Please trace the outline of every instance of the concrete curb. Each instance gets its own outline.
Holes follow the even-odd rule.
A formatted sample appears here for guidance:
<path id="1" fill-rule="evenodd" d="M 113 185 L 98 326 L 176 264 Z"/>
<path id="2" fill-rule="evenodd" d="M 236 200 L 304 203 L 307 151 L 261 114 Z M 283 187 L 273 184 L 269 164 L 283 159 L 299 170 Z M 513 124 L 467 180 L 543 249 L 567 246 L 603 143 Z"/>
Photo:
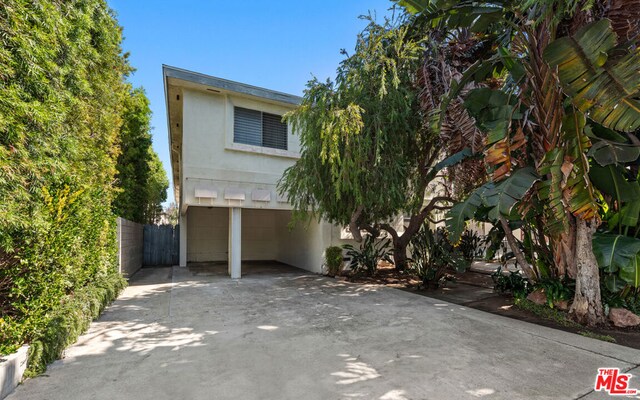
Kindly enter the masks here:
<path id="1" fill-rule="evenodd" d="M 14 353 L 1 359 L 0 364 L 0 379 L 1 385 L 0 396 L 0 400 L 3 399 L 13 392 L 14 390 L 21 381 L 24 373 L 27 367 L 29 345 L 24 345 Z"/>

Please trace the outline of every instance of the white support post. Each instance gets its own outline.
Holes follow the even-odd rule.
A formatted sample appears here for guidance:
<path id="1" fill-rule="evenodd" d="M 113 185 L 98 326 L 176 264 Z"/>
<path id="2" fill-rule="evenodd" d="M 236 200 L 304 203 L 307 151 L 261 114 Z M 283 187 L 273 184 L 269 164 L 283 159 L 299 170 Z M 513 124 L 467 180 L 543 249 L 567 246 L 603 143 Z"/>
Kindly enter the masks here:
<path id="1" fill-rule="evenodd" d="M 241 207 L 231 207 L 229 210 L 229 273 L 232 279 L 241 279 Z"/>
<path id="2" fill-rule="evenodd" d="M 187 216 L 186 211 L 183 215 L 182 212 L 179 217 L 179 267 L 187 267 Z"/>

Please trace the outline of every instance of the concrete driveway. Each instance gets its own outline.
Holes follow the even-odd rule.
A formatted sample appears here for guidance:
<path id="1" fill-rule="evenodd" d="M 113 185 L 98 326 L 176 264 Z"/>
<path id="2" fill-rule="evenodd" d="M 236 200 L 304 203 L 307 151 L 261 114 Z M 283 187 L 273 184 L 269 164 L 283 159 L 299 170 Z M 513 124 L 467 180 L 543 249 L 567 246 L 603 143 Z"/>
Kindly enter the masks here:
<path id="1" fill-rule="evenodd" d="M 230 281 L 218 267 L 142 269 L 132 280 L 129 288 L 67 353 L 66 358 L 53 364 L 44 376 L 26 381 L 8 399 L 318 399 L 547 399 L 608 398 L 605 394 L 592 392 L 598 367 L 616 367 L 639 374 L 640 351 L 474 310 L 390 288 L 350 284 L 288 268 L 272 266 L 247 266 L 242 281 Z M 634 376 L 630 387 L 640 388 L 640 377 Z"/>

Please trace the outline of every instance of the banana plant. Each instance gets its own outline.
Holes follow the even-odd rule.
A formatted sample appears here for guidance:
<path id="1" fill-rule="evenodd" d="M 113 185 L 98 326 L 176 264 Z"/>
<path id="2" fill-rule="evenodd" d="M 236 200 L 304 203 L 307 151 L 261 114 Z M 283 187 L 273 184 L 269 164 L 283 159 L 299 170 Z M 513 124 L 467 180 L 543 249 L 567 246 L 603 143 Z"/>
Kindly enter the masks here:
<path id="1" fill-rule="evenodd" d="M 621 132 L 631 132 L 640 128 L 640 103 L 637 99 L 640 95 L 640 54 L 637 48 L 626 48 L 618 45 L 618 38 L 607 18 L 585 26 L 577 31 L 573 37 L 563 37 L 551 43 L 544 51 L 544 58 L 550 65 L 558 68 L 559 79 L 565 92 L 574 106 L 592 121 L 580 129 L 592 144 L 585 154 L 595 160 L 589 168 L 589 180 L 603 194 L 601 201 L 609 210 L 604 216 L 610 215 L 608 229 L 617 233 L 597 233 L 593 239 L 593 249 L 599 266 L 603 273 L 604 283 L 611 292 L 618 292 L 627 285 L 638 287 L 640 283 L 640 240 L 626 235 L 631 227 L 637 233 L 640 210 L 640 187 L 636 177 L 629 177 L 630 171 L 624 164 L 634 162 L 640 157 L 640 146 L 632 141 L 633 135 L 624 136 Z M 595 198 L 589 202 L 595 204 Z"/>
<path id="2" fill-rule="evenodd" d="M 617 292 L 623 289 L 626 285 L 630 285 L 634 287 L 640 287 L 640 239 L 623 235 L 605 234 L 594 234 L 593 245 L 594 253 L 600 267 L 604 273 L 604 283 L 611 292 Z"/>
<path id="3" fill-rule="evenodd" d="M 557 39 L 548 45 L 544 51 L 544 58 L 550 66 L 558 68 L 558 76 L 564 90 L 576 108 L 585 113 L 594 121 L 608 128 L 624 132 L 631 132 L 640 128 L 640 58 L 640 48 L 630 48 L 618 45 L 618 39 L 609 19 L 603 19 L 584 26 L 573 35 Z"/>
<path id="4" fill-rule="evenodd" d="M 489 182 L 475 190 L 466 200 L 455 205 L 448 211 L 445 221 L 450 240 L 456 244 L 459 240 L 468 220 L 473 219 L 479 209 L 483 207 L 487 209 L 490 220 L 498 221 L 502 217 L 509 219 L 515 219 L 519 218 L 514 214 L 516 204 L 529 192 L 536 182 L 540 180 L 533 167 L 526 167 L 514 171 L 512 175 L 497 184 Z"/>
<path id="5" fill-rule="evenodd" d="M 455 205 L 448 213 L 446 223 L 452 240 L 458 238 L 465 221 L 488 208 L 502 220 L 516 217 L 526 222 L 530 233 L 535 233 L 539 247 L 551 251 L 556 275 L 576 277 L 577 290 L 570 313 L 580 322 L 596 324 L 604 320 L 598 281 L 598 262 L 589 248 L 595 227 L 599 225 L 601 218 L 636 233 L 640 204 L 636 205 L 630 185 L 635 185 L 640 149 L 636 135 L 640 125 L 640 26 L 632 8 L 620 6 L 624 1 L 613 0 L 609 7 L 585 8 L 580 1 L 538 1 L 508 2 L 428 0 L 401 0 L 400 4 L 444 31 L 463 28 L 482 33 L 478 39 L 479 47 L 493 49 L 464 71 L 442 99 L 466 97 L 465 105 L 481 131 L 487 135 L 483 158 L 492 182 L 480 186 L 463 202 Z M 522 196 L 513 196 L 502 208 L 491 196 L 510 189 L 508 183 L 524 166 L 535 167 L 534 173 L 538 178 Z M 498 17 L 485 31 L 473 30 L 482 13 L 490 14 L 493 6 Z M 607 282 L 628 285 L 634 270 L 627 264 L 622 277 L 618 272 L 606 278 Z M 449 102 L 443 99 L 441 115 L 449 109 Z M 483 89 L 469 91 L 467 82 Z M 614 173 L 625 177 L 606 178 Z M 603 212 L 609 208 L 612 218 Z"/>
<path id="6" fill-rule="evenodd" d="M 640 183 L 635 179 L 629 179 L 629 171 L 619 164 L 611 164 L 604 167 L 594 163 L 591 167 L 589 175 L 591 180 L 598 189 L 611 200 L 607 202 L 603 199 L 609 209 L 609 230 L 614 231 L 617 229 L 620 234 L 624 232 L 628 233 L 630 228 L 634 228 L 638 235 L 638 226 L 640 211 Z"/>
<path id="7" fill-rule="evenodd" d="M 593 158 L 596 163 L 604 167 L 609 165 L 630 163 L 636 161 L 640 156 L 640 141 L 634 135 L 630 134 L 624 135 L 595 123 L 592 123 L 585 127 L 585 131 L 587 135 L 591 140 L 593 146 L 589 149 L 588 156 Z"/>

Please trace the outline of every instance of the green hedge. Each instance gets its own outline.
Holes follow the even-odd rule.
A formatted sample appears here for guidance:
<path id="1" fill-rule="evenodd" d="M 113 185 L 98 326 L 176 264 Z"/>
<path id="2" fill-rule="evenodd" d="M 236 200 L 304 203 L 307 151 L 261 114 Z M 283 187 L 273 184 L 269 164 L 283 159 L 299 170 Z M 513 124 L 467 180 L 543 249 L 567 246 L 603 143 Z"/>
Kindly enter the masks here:
<path id="1" fill-rule="evenodd" d="M 126 285 L 126 280 L 117 273 L 113 273 L 97 279 L 92 285 L 81 289 L 72 295 L 66 296 L 61 303 L 60 307 L 55 310 L 46 324 L 41 336 L 31 342 L 28 366 L 25 376 L 35 376 L 45 371 L 48 364 L 61 357 L 65 348 L 74 343 L 80 335 L 86 331 L 93 320 L 97 318 L 108 304 L 115 299 Z"/>
<path id="2" fill-rule="evenodd" d="M 45 364 L 60 354 L 64 346 L 72 342 L 123 285 L 117 273 L 116 223 L 112 208 L 117 159 L 120 152 L 119 137 L 125 100 L 131 93 L 126 78 L 131 69 L 121 48 L 121 29 L 105 0 L 3 0 L 0 11 L 0 354 L 10 353 L 26 342 L 33 344 L 31 373 L 42 371 Z"/>

